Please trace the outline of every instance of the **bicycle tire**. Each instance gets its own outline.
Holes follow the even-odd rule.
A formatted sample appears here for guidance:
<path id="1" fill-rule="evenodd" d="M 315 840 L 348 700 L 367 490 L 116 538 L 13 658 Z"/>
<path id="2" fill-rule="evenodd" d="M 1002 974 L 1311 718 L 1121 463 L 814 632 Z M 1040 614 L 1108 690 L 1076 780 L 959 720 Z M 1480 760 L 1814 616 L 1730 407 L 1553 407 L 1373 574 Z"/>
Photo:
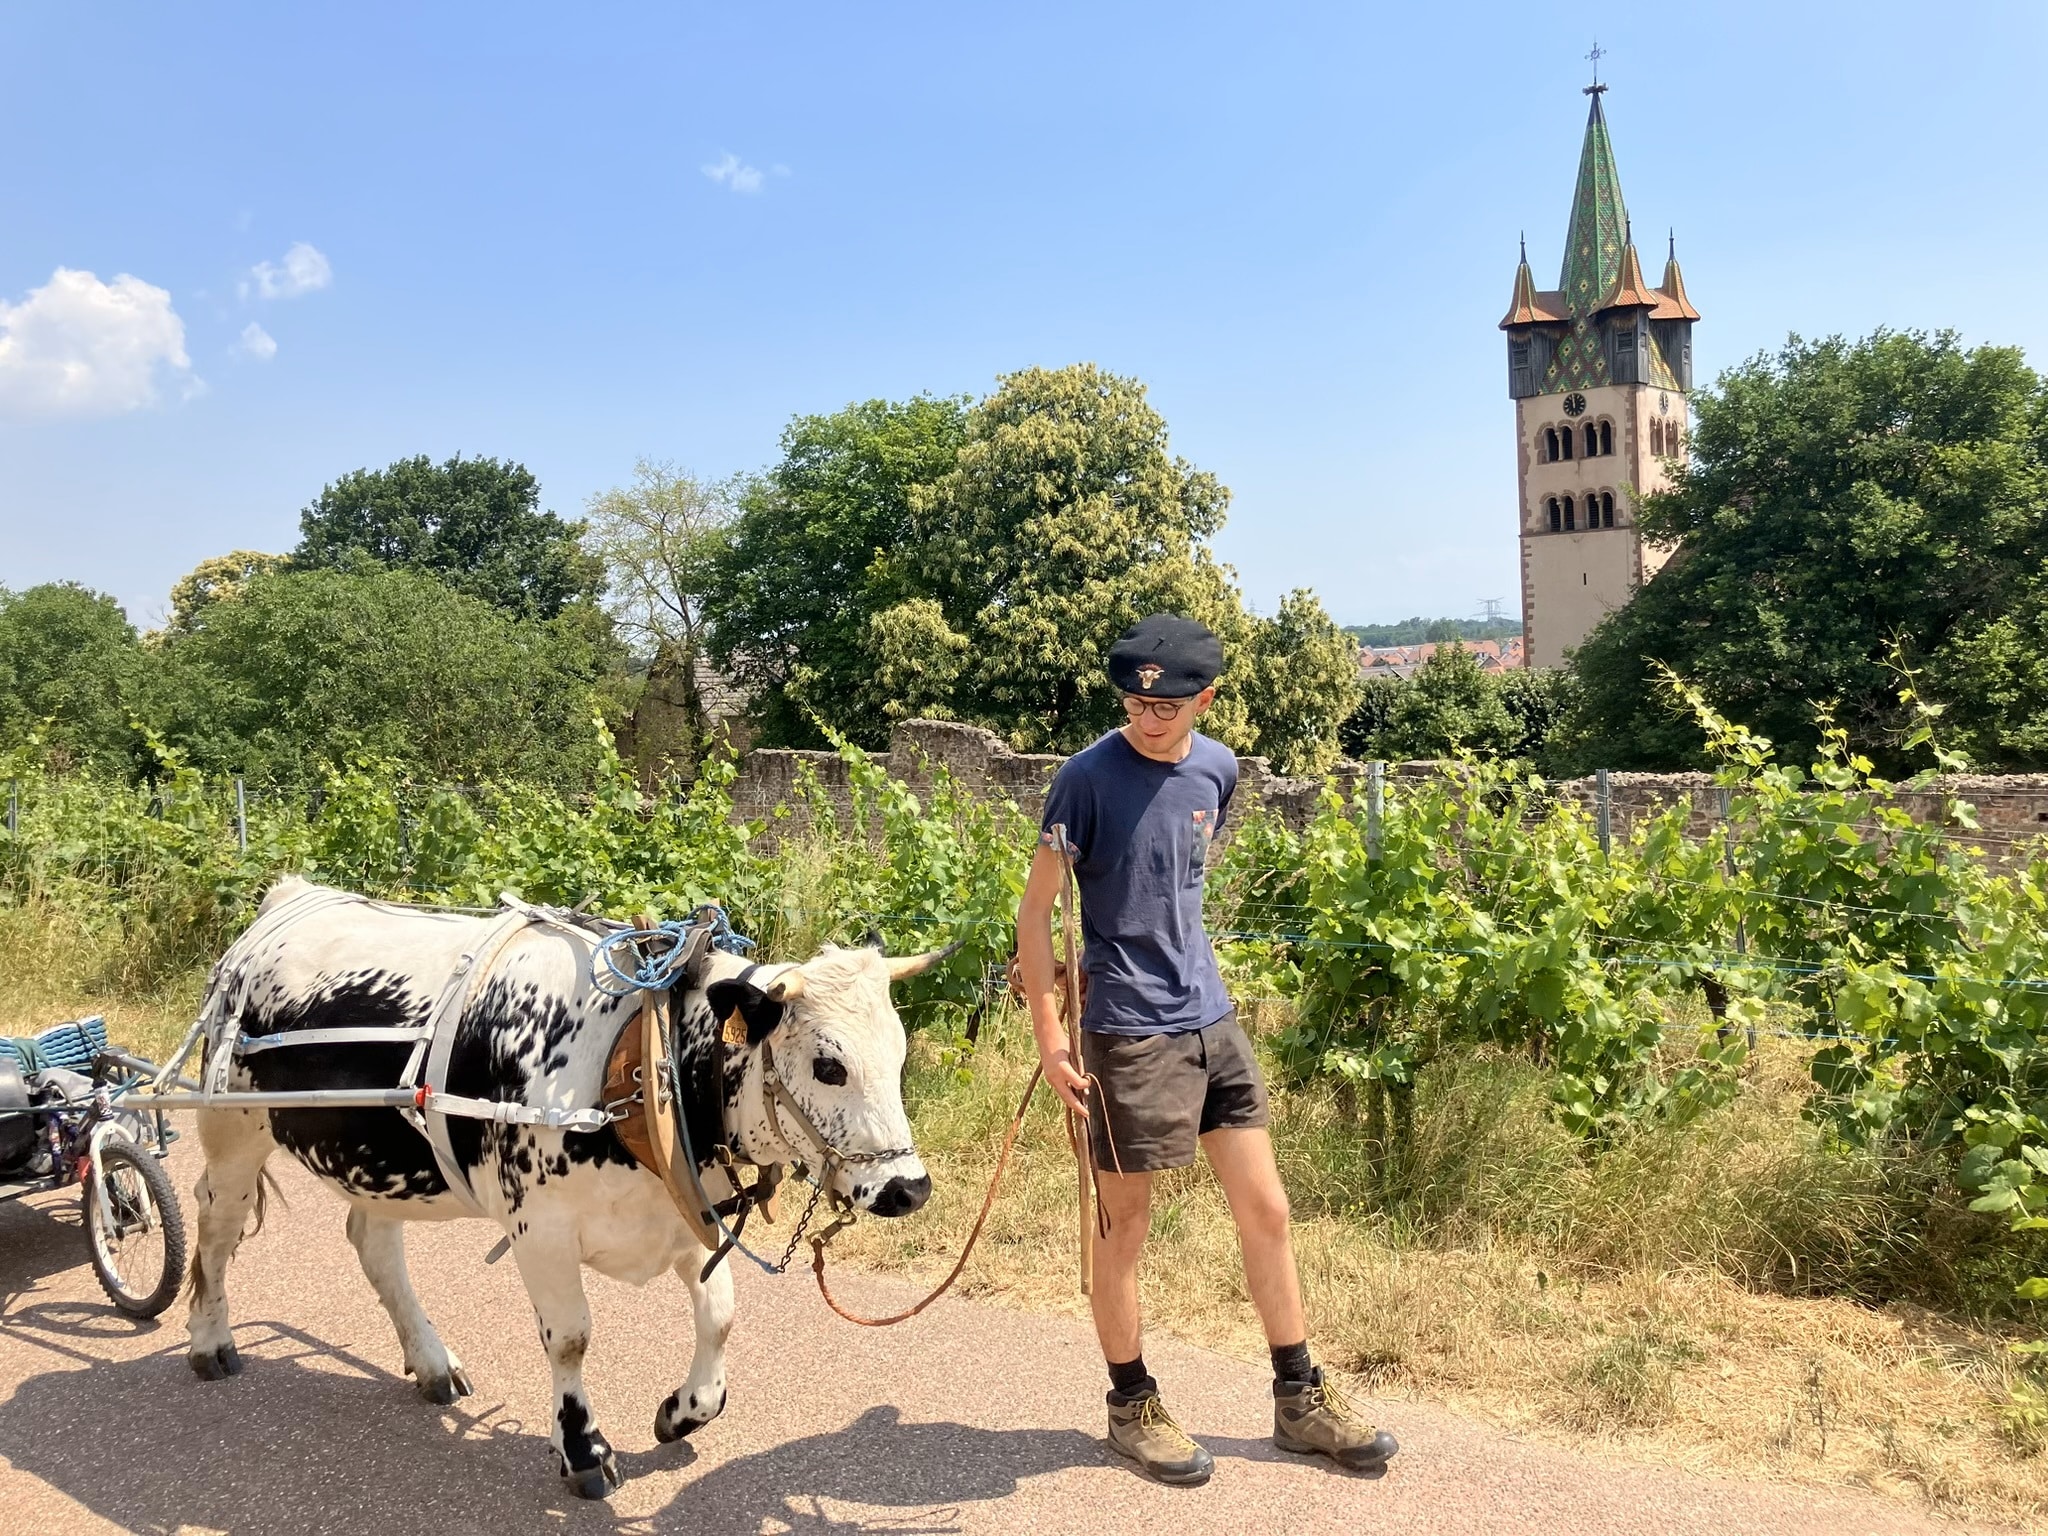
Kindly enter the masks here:
<path id="1" fill-rule="evenodd" d="M 188 1245 L 182 1213 L 171 1179 L 157 1157 L 129 1141 L 109 1138 L 102 1146 L 98 1162 L 82 1184 L 82 1212 L 88 1249 L 97 1281 L 118 1310 L 140 1319 L 155 1318 L 173 1302 L 183 1282 Z M 133 1288 L 127 1279 L 111 1265 L 101 1231 L 98 1188 L 103 1168 L 133 1170 L 159 1215 L 163 1242 L 163 1266 L 147 1293 Z"/>

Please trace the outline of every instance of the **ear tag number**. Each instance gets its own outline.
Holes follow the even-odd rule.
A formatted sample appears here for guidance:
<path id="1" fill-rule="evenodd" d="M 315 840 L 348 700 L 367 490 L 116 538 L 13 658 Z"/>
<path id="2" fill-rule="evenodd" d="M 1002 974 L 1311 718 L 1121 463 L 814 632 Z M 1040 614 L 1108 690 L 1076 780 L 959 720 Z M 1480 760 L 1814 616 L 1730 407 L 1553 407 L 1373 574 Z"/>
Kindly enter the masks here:
<path id="1" fill-rule="evenodd" d="M 743 1046 L 747 1044 L 747 1028 L 739 1010 L 735 1009 L 724 1021 L 722 1036 L 724 1043 L 735 1046 Z"/>

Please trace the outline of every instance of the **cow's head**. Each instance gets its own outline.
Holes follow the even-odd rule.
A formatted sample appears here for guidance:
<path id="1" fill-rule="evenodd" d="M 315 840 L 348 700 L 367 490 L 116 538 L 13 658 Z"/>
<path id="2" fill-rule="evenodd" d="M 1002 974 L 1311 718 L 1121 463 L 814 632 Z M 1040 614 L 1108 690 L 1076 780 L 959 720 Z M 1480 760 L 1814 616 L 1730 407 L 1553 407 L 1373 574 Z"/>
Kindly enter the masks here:
<path id="1" fill-rule="evenodd" d="M 786 1161 L 821 1169 L 828 1150 L 844 1154 L 895 1152 L 883 1161 L 840 1163 L 832 1182 L 840 1195 L 874 1215 L 899 1217 L 921 1208 L 930 1194 L 930 1179 L 914 1148 L 900 1093 L 907 1037 L 889 996 L 889 983 L 921 973 L 944 957 L 946 950 L 891 959 L 877 947 L 846 949 L 827 944 L 819 955 L 799 965 L 755 968 L 710 984 L 707 992 L 715 1016 L 745 1027 L 748 1057 L 735 1126 L 744 1153 L 757 1162 Z M 810 1124 L 793 1115 L 769 1093 L 763 1069 L 769 1061 Z M 815 1146 L 812 1127 L 831 1147 Z"/>

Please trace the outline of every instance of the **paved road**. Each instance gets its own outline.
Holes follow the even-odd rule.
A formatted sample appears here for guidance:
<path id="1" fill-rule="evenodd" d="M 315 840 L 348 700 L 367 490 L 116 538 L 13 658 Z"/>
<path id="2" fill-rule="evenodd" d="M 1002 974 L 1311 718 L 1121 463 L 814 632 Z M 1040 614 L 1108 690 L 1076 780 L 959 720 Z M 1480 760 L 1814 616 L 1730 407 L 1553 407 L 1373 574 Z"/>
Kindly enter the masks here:
<path id="1" fill-rule="evenodd" d="M 153 1326 L 129 1323 L 104 1304 L 85 1265 L 72 1196 L 0 1208 L 0 1530 L 45 1533 L 493 1533 L 876 1533 L 1173 1531 L 1174 1536 L 1298 1532 L 1952 1533 L 1958 1529 L 1873 1498 L 1704 1479 L 1536 1446 L 1419 1405 L 1390 1406 L 1385 1416 L 1407 1446 L 1395 1472 L 1379 1483 L 1348 1478 L 1272 1450 L 1264 1374 L 1248 1366 L 1163 1340 L 1151 1353 L 1183 1419 L 1219 1457 L 1208 1487 L 1175 1491 L 1142 1482 L 1101 1447 L 1100 1367 L 1091 1336 L 1077 1324 L 949 1301 L 897 1330 L 858 1330 L 826 1314 L 806 1276 L 777 1281 L 743 1270 L 727 1413 L 685 1445 L 655 1443 L 652 1412 L 685 1371 L 691 1328 L 672 1277 L 640 1291 L 589 1276 L 596 1331 L 586 1379 L 629 1480 L 608 1506 L 580 1504 L 559 1489 L 546 1436 L 548 1377 L 513 1265 L 482 1265 L 496 1233 L 478 1221 L 412 1230 L 413 1278 L 429 1312 L 467 1365 L 479 1392 L 447 1411 L 421 1403 L 401 1374 L 398 1346 L 344 1239 L 340 1205 L 282 1157 L 275 1160 L 291 1204 L 244 1247 L 232 1277 L 242 1377 L 202 1384 L 186 1368 L 181 1307 Z M 877 1310 L 907 1295 L 902 1285 L 847 1277 L 847 1300 Z M 190 1189 L 196 1158 L 182 1146 L 173 1167 L 181 1192 Z"/>

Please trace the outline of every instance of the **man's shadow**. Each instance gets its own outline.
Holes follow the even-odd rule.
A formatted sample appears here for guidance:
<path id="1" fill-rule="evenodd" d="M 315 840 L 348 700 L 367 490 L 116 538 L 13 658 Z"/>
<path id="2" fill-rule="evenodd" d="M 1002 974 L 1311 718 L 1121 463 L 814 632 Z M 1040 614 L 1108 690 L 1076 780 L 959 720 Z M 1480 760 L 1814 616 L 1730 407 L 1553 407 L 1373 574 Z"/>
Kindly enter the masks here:
<path id="1" fill-rule="evenodd" d="M 123 1362 L 95 1358 L 85 1346 L 110 1325 L 104 1309 L 76 1302 L 23 1307 L 6 1320 L 11 1340 L 42 1346 L 66 1364 L 21 1382 L 0 1408 L 0 1440 L 11 1463 L 116 1525 L 148 1533 L 193 1528 L 255 1532 L 307 1530 L 375 1536 L 413 1527 L 427 1510 L 439 1531 L 646 1531 L 650 1524 L 571 1497 L 558 1481 L 546 1424 L 526 1425 L 483 1396 L 440 1410 L 420 1402 L 406 1380 L 318 1338 L 281 1324 L 253 1322 L 237 1327 L 246 1370 L 230 1383 L 200 1383 L 189 1372 L 182 1345 Z M 806 1533 L 868 1531 L 877 1536 L 935 1536 L 958 1528 L 958 1505 L 1002 1498 L 1027 1477 L 1105 1458 L 1100 1442 L 1074 1430 L 987 1430 L 951 1423 L 907 1424 L 888 1406 L 870 1409 L 853 1423 L 720 1464 L 687 1482 L 650 1523 L 658 1531 L 758 1533 L 766 1520 Z M 688 1442 L 620 1456 L 627 1478 L 695 1465 L 701 1453 Z M 863 1522 L 836 1519 L 823 1501 L 905 1512 Z M 698 1434 L 715 1455 L 717 1422 Z"/>

